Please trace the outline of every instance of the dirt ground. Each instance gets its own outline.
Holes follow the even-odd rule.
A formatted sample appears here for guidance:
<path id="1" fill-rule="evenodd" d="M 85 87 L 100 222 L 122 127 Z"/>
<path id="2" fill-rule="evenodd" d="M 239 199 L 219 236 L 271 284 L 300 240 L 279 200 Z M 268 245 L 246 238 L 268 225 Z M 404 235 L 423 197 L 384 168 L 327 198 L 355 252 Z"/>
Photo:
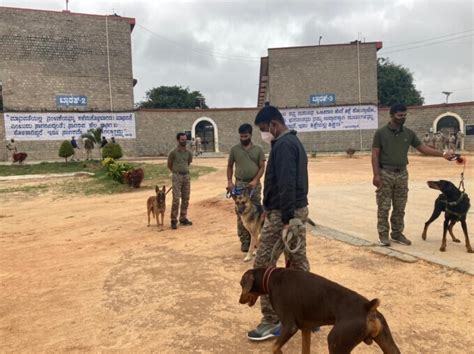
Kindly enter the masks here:
<path id="1" fill-rule="evenodd" d="M 200 159 L 195 164 L 218 167 L 218 171 L 193 182 L 189 217 L 195 225 L 174 231 L 169 228 L 170 197 L 168 203 L 166 229 L 161 232 L 155 227 L 146 227 L 146 200 L 151 191 L 139 190 L 127 194 L 104 196 L 59 196 L 46 193 L 35 195 L 17 193 L 0 196 L 0 352 L 152 351 L 170 353 L 212 352 L 227 353 L 265 353 L 271 351 L 271 342 L 251 343 L 244 334 L 260 321 L 259 306 L 249 308 L 238 303 L 241 274 L 252 265 L 243 262 L 236 233 L 233 203 L 224 197 L 225 175 L 225 159 Z M 381 298 L 381 311 L 387 319 L 395 339 L 403 353 L 469 353 L 474 347 L 473 325 L 474 317 L 474 285 L 472 276 L 426 262 L 406 263 L 373 252 L 366 248 L 352 246 L 308 232 L 308 254 L 312 271 L 355 290 L 369 298 Z M 339 163 L 345 157 L 322 157 L 310 163 L 310 184 L 316 194 L 321 186 L 318 208 L 324 208 L 325 190 L 360 183 L 370 177 L 369 158 L 365 156 Z M 327 353 L 326 337 L 331 327 L 325 327 L 318 333 L 312 335 L 312 349 L 314 353 Z M 337 221 L 348 217 L 336 211 L 326 211 L 328 226 L 337 227 Z M 299 353 L 301 342 L 299 333 L 284 348 L 287 353 Z M 420 161 L 409 170 L 423 180 L 428 165 Z M 379 347 L 361 344 L 354 353 L 380 353 Z M 33 182 L 0 182 L 1 187 L 11 187 Z M 373 216 L 369 216 L 364 228 L 372 227 Z"/>

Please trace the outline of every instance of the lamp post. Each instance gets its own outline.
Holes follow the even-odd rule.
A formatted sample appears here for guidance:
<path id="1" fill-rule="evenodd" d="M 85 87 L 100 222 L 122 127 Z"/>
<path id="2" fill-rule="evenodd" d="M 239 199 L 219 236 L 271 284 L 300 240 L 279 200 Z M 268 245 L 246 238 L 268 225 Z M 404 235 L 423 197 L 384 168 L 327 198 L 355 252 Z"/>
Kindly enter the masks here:
<path id="1" fill-rule="evenodd" d="M 448 102 L 449 96 L 454 92 L 443 91 L 442 93 L 446 95 L 446 104 L 448 104 Z"/>

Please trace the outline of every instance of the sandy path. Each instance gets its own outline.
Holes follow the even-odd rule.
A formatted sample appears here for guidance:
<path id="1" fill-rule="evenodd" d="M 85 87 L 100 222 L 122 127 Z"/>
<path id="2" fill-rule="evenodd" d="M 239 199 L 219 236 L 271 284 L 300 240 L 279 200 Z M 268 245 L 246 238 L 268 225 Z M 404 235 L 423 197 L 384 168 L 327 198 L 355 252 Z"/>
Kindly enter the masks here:
<path id="1" fill-rule="evenodd" d="M 150 191 L 137 191 L 128 194 L 92 197 L 70 196 L 60 198 L 46 193 L 35 197 L 22 194 L 2 196 L 0 215 L 0 352 L 96 351 L 105 350 L 150 351 L 181 353 L 194 352 L 219 352 L 223 353 L 270 352 L 271 342 L 250 343 L 244 333 L 260 320 L 259 307 L 249 308 L 238 304 L 240 275 L 250 266 L 243 262 L 236 235 L 232 202 L 223 198 L 225 160 L 202 160 L 195 163 L 219 167 L 218 171 L 193 182 L 190 216 L 194 223 L 193 227 L 159 232 L 155 227 L 147 228 L 145 201 Z M 388 320 L 397 342 L 404 353 L 467 353 L 474 345 L 473 331 L 473 280 L 471 276 L 420 261 L 416 263 L 404 263 L 369 251 L 317 236 L 308 237 L 308 253 L 313 271 L 360 292 L 369 298 L 378 297 L 382 300 L 381 310 Z M 344 174 L 321 172 L 320 165 L 329 162 L 322 160 L 311 164 L 312 178 L 325 178 L 344 184 L 348 181 Z M 320 334 L 313 334 L 313 352 L 326 352 L 326 336 L 330 327 L 325 327 Z M 298 334 L 286 347 L 286 352 L 296 353 L 300 350 L 300 338 Z M 354 352 L 363 353 L 379 353 L 378 347 L 362 345 Z M 363 179 L 363 173 L 353 172 L 349 181 Z"/>

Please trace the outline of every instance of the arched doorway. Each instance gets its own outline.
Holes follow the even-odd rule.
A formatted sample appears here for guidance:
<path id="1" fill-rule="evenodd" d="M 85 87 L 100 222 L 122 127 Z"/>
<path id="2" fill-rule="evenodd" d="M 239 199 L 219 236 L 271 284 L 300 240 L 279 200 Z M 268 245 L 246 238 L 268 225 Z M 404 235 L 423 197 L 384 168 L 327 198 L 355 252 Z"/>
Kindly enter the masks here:
<path id="1" fill-rule="evenodd" d="M 452 133 L 456 134 L 460 129 L 460 125 L 458 121 L 455 117 L 449 115 L 445 115 L 447 116 L 444 116 L 437 122 L 436 129 L 437 132 L 440 131 L 444 134 L 448 134 Z"/>
<path id="2" fill-rule="evenodd" d="M 203 117 L 196 120 L 193 125 L 192 130 L 192 136 L 194 137 L 198 136 L 201 138 L 202 150 L 204 152 L 219 152 L 218 136 L 217 125 L 211 118 Z"/>
<path id="3" fill-rule="evenodd" d="M 460 130 L 464 132 L 464 122 L 462 118 L 458 114 L 451 112 L 446 112 L 436 117 L 433 123 L 433 132 L 443 131 L 443 132 L 447 131 L 455 133 Z"/>

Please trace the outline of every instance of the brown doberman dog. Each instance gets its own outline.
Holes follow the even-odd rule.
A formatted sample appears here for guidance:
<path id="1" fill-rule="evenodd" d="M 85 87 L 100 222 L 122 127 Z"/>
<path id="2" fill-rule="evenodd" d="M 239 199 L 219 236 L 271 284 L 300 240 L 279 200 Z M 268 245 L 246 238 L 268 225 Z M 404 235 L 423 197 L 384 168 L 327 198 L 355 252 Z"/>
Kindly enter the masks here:
<path id="1" fill-rule="evenodd" d="M 376 308 L 381 304 L 378 299 L 369 300 L 355 292 L 329 280 L 315 274 L 295 269 L 270 267 L 266 269 L 252 269 L 245 272 L 241 280 L 242 292 L 239 300 L 241 304 L 254 305 L 260 295 L 269 294 L 271 303 L 281 322 L 281 332 L 273 346 L 273 353 L 282 353 L 281 348 L 300 328 L 302 332 L 302 353 L 310 353 L 311 331 L 314 327 L 329 325 L 334 325 L 327 338 L 328 342 L 329 354 L 344 354 L 349 353 L 362 341 L 370 345 L 374 340 L 385 354 L 396 354 L 401 353 L 392 337 L 388 324 L 383 316 Z"/>
<path id="2" fill-rule="evenodd" d="M 172 188 L 171 186 L 166 192 L 166 188 L 163 184 L 163 188 L 160 190 L 158 186 L 155 187 L 156 196 L 152 196 L 147 199 L 147 206 L 148 226 L 150 226 L 150 213 L 156 218 L 157 226 L 161 226 L 163 230 L 164 216 L 166 208 L 166 195 Z M 159 220 L 159 214 L 161 217 L 161 223 Z"/>

